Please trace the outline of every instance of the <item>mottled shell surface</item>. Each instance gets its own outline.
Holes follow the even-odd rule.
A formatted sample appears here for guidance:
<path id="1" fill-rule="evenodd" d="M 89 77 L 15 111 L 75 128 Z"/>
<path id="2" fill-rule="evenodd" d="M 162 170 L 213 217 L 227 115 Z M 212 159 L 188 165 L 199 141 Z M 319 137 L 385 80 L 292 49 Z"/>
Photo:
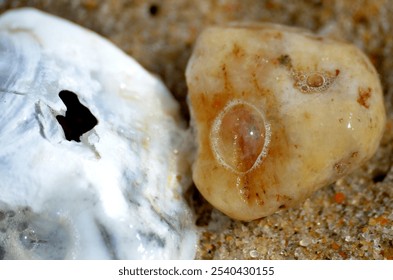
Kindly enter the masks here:
<path id="1" fill-rule="evenodd" d="M 385 119 L 382 90 L 376 71 L 366 56 L 353 45 L 317 36 L 303 30 L 269 24 L 237 24 L 229 26 L 209 28 L 200 35 L 188 65 L 186 73 L 192 122 L 197 141 L 196 159 L 193 166 L 193 178 L 199 190 L 210 203 L 231 217 L 242 220 L 252 220 L 272 214 L 278 210 L 296 205 L 316 190 L 333 182 L 352 171 L 371 157 L 377 148 L 384 129 Z"/>
<path id="2" fill-rule="evenodd" d="M 5 258 L 44 259 L 164 259 L 194 258 L 197 237 L 194 225 L 194 216 L 182 196 L 190 182 L 189 166 L 186 159 L 188 151 L 187 132 L 179 119 L 178 105 L 161 82 L 109 42 L 96 34 L 66 21 L 32 9 L 22 9 L 5 13 L 0 18 L 0 243 Z M 91 118 L 93 123 L 80 130 L 74 123 L 83 125 Z"/>

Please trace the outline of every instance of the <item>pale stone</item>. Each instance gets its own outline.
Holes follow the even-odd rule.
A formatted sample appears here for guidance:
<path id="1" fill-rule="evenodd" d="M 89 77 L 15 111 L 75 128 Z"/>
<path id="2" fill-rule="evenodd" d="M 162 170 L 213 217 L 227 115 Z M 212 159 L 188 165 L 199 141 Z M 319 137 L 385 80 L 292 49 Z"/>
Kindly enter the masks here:
<path id="1" fill-rule="evenodd" d="M 235 24 L 230 26 L 209 28 L 200 35 L 186 71 L 192 122 L 197 141 L 196 159 L 193 166 L 193 178 L 197 187 L 207 200 L 221 211 L 236 219 L 251 220 L 270 215 L 278 210 L 296 205 L 316 190 L 331 183 L 352 171 L 370 158 L 377 149 L 384 129 L 385 115 L 382 91 L 377 72 L 364 54 L 353 45 L 316 36 L 304 30 L 269 24 Z"/>

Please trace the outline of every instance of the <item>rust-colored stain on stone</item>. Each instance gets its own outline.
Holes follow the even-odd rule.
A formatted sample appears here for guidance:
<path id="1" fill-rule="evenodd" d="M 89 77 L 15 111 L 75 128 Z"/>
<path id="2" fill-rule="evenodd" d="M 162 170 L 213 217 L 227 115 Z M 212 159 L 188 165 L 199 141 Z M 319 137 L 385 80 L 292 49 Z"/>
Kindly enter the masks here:
<path id="1" fill-rule="evenodd" d="M 369 99 L 371 96 L 371 89 L 369 86 L 367 89 L 363 88 L 359 88 L 358 93 L 358 97 L 357 101 L 359 104 L 367 109 L 370 107 L 369 100 Z"/>
<path id="2" fill-rule="evenodd" d="M 244 57 L 245 53 L 245 52 L 238 44 L 234 44 L 233 47 L 232 52 L 234 56 L 235 57 L 239 58 Z"/>

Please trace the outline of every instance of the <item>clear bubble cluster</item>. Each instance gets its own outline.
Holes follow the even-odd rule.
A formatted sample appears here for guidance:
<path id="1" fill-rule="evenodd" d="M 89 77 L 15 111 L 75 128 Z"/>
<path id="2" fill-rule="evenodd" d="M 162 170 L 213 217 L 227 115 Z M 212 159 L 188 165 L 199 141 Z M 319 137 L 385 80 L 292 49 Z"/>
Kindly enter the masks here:
<path id="1" fill-rule="evenodd" d="M 337 71 L 333 74 L 328 72 L 322 71 L 313 71 L 309 72 L 297 71 L 292 71 L 292 76 L 295 82 L 293 85 L 303 93 L 310 93 L 321 92 L 325 91 L 332 85 L 339 74 L 339 70 L 335 70 Z"/>

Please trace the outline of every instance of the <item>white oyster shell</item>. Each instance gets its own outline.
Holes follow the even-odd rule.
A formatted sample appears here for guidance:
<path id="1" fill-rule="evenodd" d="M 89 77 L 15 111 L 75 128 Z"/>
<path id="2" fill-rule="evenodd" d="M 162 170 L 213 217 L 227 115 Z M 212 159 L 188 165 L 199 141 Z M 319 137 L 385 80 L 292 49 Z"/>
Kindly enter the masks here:
<path id="1" fill-rule="evenodd" d="M 174 259 L 194 257 L 197 237 L 193 215 L 183 198 L 184 191 L 189 182 L 186 140 L 187 134 L 178 119 L 178 106 L 162 83 L 152 76 L 133 60 L 110 43 L 96 34 L 68 22 L 32 9 L 22 9 L 5 13 L 0 18 L 0 249 L 0 258 L 75 259 Z M 81 142 L 68 141 L 56 116 L 65 115 L 67 108 L 59 96 L 61 90 L 72 91 L 97 119 L 98 124 L 80 137 Z"/>

